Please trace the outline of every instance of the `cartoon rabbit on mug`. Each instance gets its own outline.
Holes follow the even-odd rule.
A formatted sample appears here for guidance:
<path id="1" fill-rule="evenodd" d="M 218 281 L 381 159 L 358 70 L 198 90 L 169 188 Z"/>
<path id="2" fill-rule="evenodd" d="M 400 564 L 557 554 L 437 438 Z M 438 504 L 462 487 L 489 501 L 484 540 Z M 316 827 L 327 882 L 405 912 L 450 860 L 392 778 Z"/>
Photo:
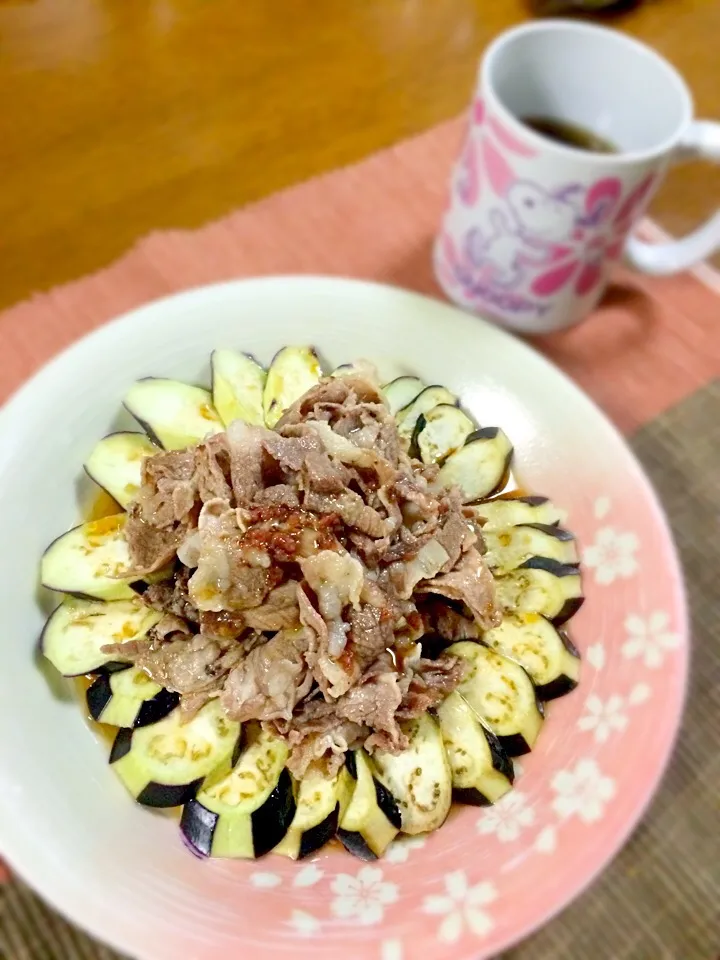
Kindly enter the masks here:
<path id="1" fill-rule="evenodd" d="M 471 263 L 490 280 L 506 288 L 515 287 L 524 279 L 527 267 L 535 268 L 552 263 L 570 252 L 573 234 L 581 219 L 578 194 L 583 191 L 579 185 L 570 185 L 552 193 L 530 181 L 517 181 L 508 188 L 505 197 L 507 207 L 495 207 L 489 215 L 493 231 L 484 233 L 478 228 L 471 229 L 466 238 L 466 254 Z"/>

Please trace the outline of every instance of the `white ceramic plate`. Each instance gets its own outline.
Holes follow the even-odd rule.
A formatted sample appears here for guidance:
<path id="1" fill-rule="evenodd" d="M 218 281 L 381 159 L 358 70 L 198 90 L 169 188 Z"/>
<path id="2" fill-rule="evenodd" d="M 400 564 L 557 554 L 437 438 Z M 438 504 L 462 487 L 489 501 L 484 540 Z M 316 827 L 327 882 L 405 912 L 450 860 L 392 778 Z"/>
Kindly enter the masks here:
<path id="1" fill-rule="evenodd" d="M 259 279 L 199 289 L 146 306 L 93 333 L 57 358 L 29 382 L 0 413 L 0 539 L 4 552 L 0 630 L 3 645 L 0 684 L 0 851 L 20 874 L 63 913 L 98 937 L 143 960 L 233 960 L 237 957 L 330 960 L 469 960 L 493 955 L 547 919 L 589 882 L 622 843 L 650 797 L 669 754 L 681 711 L 687 664 L 687 634 L 681 579 L 666 525 L 639 466 L 612 427 L 572 383 L 532 350 L 489 325 L 430 299 L 370 283 L 308 277 Z M 580 689 L 553 704 L 536 752 L 524 760 L 516 788 L 497 809 L 465 809 L 429 840 L 397 844 L 384 861 L 369 866 L 337 852 L 300 865 L 273 856 L 259 863 L 197 862 L 182 847 L 174 820 L 134 806 L 106 764 L 107 744 L 96 742 L 67 688 L 39 669 L 32 654 L 48 598 L 36 594 L 38 560 L 47 543 L 75 521 L 88 484 L 81 482 L 81 464 L 96 441 L 118 425 L 121 398 L 134 379 L 151 374 L 208 382 L 208 353 L 217 346 L 234 346 L 254 353 L 266 364 L 281 344 L 313 342 L 331 365 L 363 356 L 375 361 L 386 379 L 405 371 L 452 387 L 481 425 L 501 425 L 515 444 L 517 469 L 526 487 L 564 505 L 585 549 L 587 603 L 572 625 L 585 660 Z"/>

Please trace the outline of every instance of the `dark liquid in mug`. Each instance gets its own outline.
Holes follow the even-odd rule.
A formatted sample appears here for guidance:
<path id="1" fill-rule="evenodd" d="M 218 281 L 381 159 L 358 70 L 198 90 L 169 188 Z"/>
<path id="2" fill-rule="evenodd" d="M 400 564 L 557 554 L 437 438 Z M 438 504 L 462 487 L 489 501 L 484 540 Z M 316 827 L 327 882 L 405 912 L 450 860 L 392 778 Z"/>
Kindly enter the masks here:
<path id="1" fill-rule="evenodd" d="M 607 154 L 619 152 L 614 144 L 584 127 L 568 122 L 551 118 L 534 116 L 522 118 L 522 122 L 534 131 L 552 141 L 580 150 Z"/>

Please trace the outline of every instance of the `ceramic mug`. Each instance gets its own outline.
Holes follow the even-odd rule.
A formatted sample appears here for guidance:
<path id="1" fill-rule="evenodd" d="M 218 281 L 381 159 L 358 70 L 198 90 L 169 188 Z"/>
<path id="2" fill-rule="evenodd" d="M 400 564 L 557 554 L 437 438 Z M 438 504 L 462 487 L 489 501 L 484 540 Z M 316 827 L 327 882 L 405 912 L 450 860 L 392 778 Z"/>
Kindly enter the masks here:
<path id="1" fill-rule="evenodd" d="M 614 30 L 570 21 L 547 21 L 520 26 L 497 37 L 484 56 L 464 147 L 453 173 L 450 202 L 434 250 L 436 276 L 448 296 L 463 307 L 494 318 L 520 333 L 542 333 L 570 326 L 583 318 L 597 303 L 607 283 L 609 266 L 623 254 L 641 271 L 658 274 L 674 273 L 698 262 L 720 247 L 720 212 L 702 227 L 680 241 L 652 246 L 629 236 L 672 161 L 697 157 L 720 160 L 720 123 L 693 120 L 692 97 L 679 73 L 653 50 Z M 613 153 L 592 152 L 564 145 L 534 131 L 522 122 L 522 117 L 547 117 L 589 130 L 617 148 Z"/>

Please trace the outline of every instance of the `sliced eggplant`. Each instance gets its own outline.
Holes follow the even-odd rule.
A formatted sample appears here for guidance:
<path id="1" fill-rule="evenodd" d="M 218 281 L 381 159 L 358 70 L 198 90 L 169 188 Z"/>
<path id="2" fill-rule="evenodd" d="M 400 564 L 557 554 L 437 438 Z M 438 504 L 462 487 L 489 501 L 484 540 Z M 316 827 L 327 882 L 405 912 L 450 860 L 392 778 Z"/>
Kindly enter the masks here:
<path id="1" fill-rule="evenodd" d="M 94 448 L 84 465 L 89 476 L 115 500 L 121 507 L 126 508 L 136 497 L 140 488 L 142 463 L 144 458 L 156 454 L 159 450 L 145 434 L 129 432 L 118 432 L 105 437 Z"/>
<path id="2" fill-rule="evenodd" d="M 212 382 L 212 398 L 214 406 L 226 427 L 237 418 L 253 425 L 264 425 L 263 395 L 267 374 L 265 370 L 252 356 L 228 349 L 214 350 L 211 356 Z"/>
<path id="3" fill-rule="evenodd" d="M 458 404 L 458 399 L 452 392 L 442 386 L 434 385 L 427 387 L 406 406 L 397 412 L 396 419 L 399 435 L 410 442 L 420 416 L 427 413 L 439 404 L 454 406 Z"/>
<path id="4" fill-rule="evenodd" d="M 402 726 L 409 739 L 409 747 L 397 755 L 375 750 L 373 759 L 379 778 L 397 803 L 401 813 L 402 831 L 409 834 L 429 833 L 441 826 L 449 812 L 452 796 L 452 777 L 446 751 L 437 721 L 431 715 L 426 713 Z"/>
<path id="5" fill-rule="evenodd" d="M 556 623 L 563 623 L 576 613 L 584 601 L 581 578 L 578 568 L 545 557 L 531 557 L 509 574 L 496 578 L 496 588 L 499 601 L 508 613 L 537 613 Z"/>
<path id="6" fill-rule="evenodd" d="M 483 537 L 487 548 L 486 561 L 496 575 L 504 575 L 534 556 L 549 558 L 563 564 L 573 565 L 579 563 L 579 556 L 574 535 L 561 527 L 536 523 L 519 525 L 484 532 Z"/>
<path id="7" fill-rule="evenodd" d="M 274 427 L 288 408 L 320 381 L 322 374 L 320 362 L 314 350 L 310 346 L 298 347 L 289 346 L 280 350 L 273 359 L 269 368 L 263 394 L 263 405 L 265 424 L 270 428 Z"/>
<path id="8" fill-rule="evenodd" d="M 512 788 L 514 773 L 512 762 L 503 748 L 498 738 L 484 726 L 472 708 L 459 692 L 454 691 L 437 707 L 437 714 L 452 773 L 453 799 L 461 803 L 483 806 L 495 803 Z"/>
<path id="9" fill-rule="evenodd" d="M 78 596 L 108 600 L 132 599 L 135 595 L 130 586 L 131 578 L 124 576 L 130 567 L 130 555 L 124 533 L 126 515 L 122 513 L 87 522 L 72 529 L 55 540 L 46 550 L 41 561 L 41 583 L 49 589 Z"/>
<path id="10" fill-rule="evenodd" d="M 259 725 L 248 724 L 246 736 L 239 758 L 230 772 L 208 778 L 194 798 L 185 805 L 181 821 L 181 830 L 187 844 L 199 855 L 226 858 L 258 858 L 272 850 L 284 837 L 293 819 L 296 808 L 292 780 L 285 766 L 288 755 L 288 747 L 284 740 L 260 729 Z"/>
<path id="11" fill-rule="evenodd" d="M 482 639 L 489 646 L 504 656 L 517 661 L 527 672 L 535 685 L 537 695 L 541 701 L 551 700 L 570 692 L 578 685 L 580 673 L 580 660 L 578 652 L 567 636 L 544 617 L 536 613 L 522 613 L 504 617 L 501 625 L 485 632 Z"/>
<path id="12" fill-rule="evenodd" d="M 382 390 L 391 412 L 394 415 L 407 406 L 424 390 L 425 385 L 420 379 L 410 376 L 401 376 L 385 385 Z"/>
<path id="13" fill-rule="evenodd" d="M 346 809 L 354 788 L 354 783 L 345 766 L 335 778 L 326 777 L 319 773 L 310 773 L 300 782 L 297 792 L 297 805 L 295 815 L 285 836 L 274 850 L 275 853 L 289 857 L 294 860 L 305 858 L 322 847 L 336 835 L 340 818 Z"/>
<path id="14" fill-rule="evenodd" d="M 183 449 L 200 442 L 211 434 L 222 432 L 223 423 L 213 404 L 210 392 L 204 388 L 171 379 L 157 378 L 146 378 L 136 382 L 127 393 L 124 399 L 124 405 L 145 430 L 152 441 L 167 450 Z"/>
<path id="15" fill-rule="evenodd" d="M 488 530 L 495 529 L 521 524 L 534 524 L 553 525 L 562 521 L 564 513 L 551 502 L 548 498 L 540 496 L 528 496 L 526 497 L 502 497 L 483 503 L 477 504 L 472 507 L 473 512 L 478 521 L 484 523 L 484 529 Z"/>
<path id="16" fill-rule="evenodd" d="M 457 689 L 477 715 L 499 739 L 508 756 L 517 756 L 527 753 L 533 748 L 543 723 L 543 717 L 533 684 L 525 670 L 517 663 L 499 654 L 482 644 L 471 641 L 461 641 L 450 646 L 447 652 L 463 658 L 467 665 L 464 677 Z"/>
<path id="17" fill-rule="evenodd" d="M 451 404 L 441 403 L 418 417 L 411 443 L 411 454 L 421 459 L 423 463 L 441 463 L 450 455 L 464 446 L 467 439 L 476 428 L 474 423 L 462 410 Z"/>
<path id="18" fill-rule="evenodd" d="M 360 359 L 352 363 L 343 364 L 334 369 L 330 375 L 332 378 L 353 377 L 357 377 L 368 381 L 374 384 L 378 384 L 378 373 L 377 369 L 373 363 L 367 360 Z"/>
<path id="19" fill-rule="evenodd" d="M 120 659 L 117 654 L 105 654 L 101 649 L 104 645 L 142 639 L 150 628 L 161 619 L 162 614 L 148 607 L 137 599 L 126 601 L 104 602 L 67 597 L 55 610 L 46 622 L 41 639 L 41 649 L 44 655 L 62 675 L 70 677 L 88 674 Z"/>
<path id="20" fill-rule="evenodd" d="M 367 755 L 362 749 L 347 753 L 346 769 L 354 784 L 350 801 L 341 816 L 337 835 L 345 848 L 354 855 L 365 860 L 374 860 L 381 856 L 398 833 L 401 825 L 401 816 L 399 808 L 390 793 L 374 775 Z"/>
<path id="21" fill-rule="evenodd" d="M 504 481 L 511 463 L 513 449 L 507 436 L 501 429 L 494 427 L 487 427 L 474 432 L 467 439 L 465 446 L 448 457 L 440 470 L 438 481 L 446 487 L 456 486 L 460 488 L 465 504 L 491 495 Z"/>
<path id="22" fill-rule="evenodd" d="M 226 717 L 218 699 L 213 699 L 187 722 L 183 722 L 183 716 L 179 707 L 156 723 L 132 729 L 124 728 L 119 730 L 114 741 L 109 761 L 125 786 L 138 803 L 154 807 L 171 807 L 183 804 L 193 796 L 205 777 L 219 770 L 222 776 L 230 768 L 240 732 L 240 725 Z"/>
<path id="23" fill-rule="evenodd" d="M 179 704 L 179 695 L 163 688 L 138 667 L 130 667 L 124 670 L 102 671 L 88 689 L 86 695 L 86 700 L 90 716 L 98 722 L 119 727 L 139 727 L 156 723 L 172 711 Z"/>

